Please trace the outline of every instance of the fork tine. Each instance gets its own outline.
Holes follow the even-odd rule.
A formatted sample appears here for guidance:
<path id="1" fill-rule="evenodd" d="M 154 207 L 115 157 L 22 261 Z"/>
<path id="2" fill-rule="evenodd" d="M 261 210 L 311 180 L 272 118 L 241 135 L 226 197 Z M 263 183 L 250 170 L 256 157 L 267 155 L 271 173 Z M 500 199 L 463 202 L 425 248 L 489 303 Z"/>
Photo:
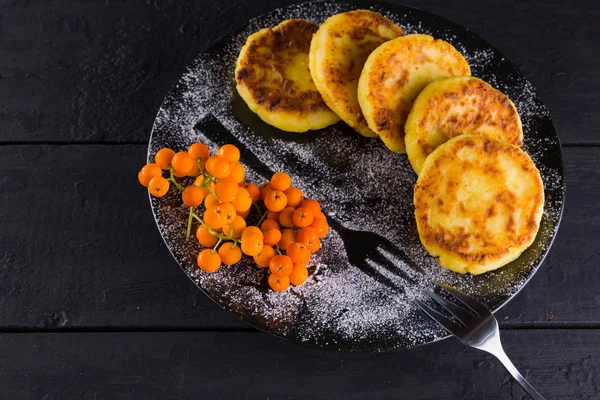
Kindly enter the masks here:
<path id="1" fill-rule="evenodd" d="M 431 318 L 444 327 L 450 334 L 456 335 L 460 327 L 453 321 L 437 311 L 423 302 L 419 300 L 415 299 L 414 301 L 421 309 L 424 312 Z"/>
<path id="2" fill-rule="evenodd" d="M 436 282 L 437 285 L 443 288 L 453 295 L 458 299 L 466 306 L 480 316 L 485 316 L 491 314 L 491 311 L 478 301 L 472 297 L 468 295 L 449 285 L 442 282 Z"/>
<path id="3" fill-rule="evenodd" d="M 428 291 L 428 295 L 437 303 L 444 308 L 465 325 L 467 325 L 469 321 L 473 320 L 475 316 L 467 311 L 448 300 L 441 297 L 437 295 L 432 291 Z"/>

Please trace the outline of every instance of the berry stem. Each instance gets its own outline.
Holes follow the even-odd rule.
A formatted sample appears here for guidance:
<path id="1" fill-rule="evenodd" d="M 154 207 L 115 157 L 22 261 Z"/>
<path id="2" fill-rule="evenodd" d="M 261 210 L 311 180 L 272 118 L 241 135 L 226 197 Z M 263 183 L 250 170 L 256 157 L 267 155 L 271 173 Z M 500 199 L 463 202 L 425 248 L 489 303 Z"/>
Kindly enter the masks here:
<path id="1" fill-rule="evenodd" d="M 257 222 L 257 226 L 260 226 L 262 222 L 263 222 L 266 217 L 268 213 L 268 211 L 265 211 L 261 217 L 258 223 Z"/>
<path id="2" fill-rule="evenodd" d="M 283 255 L 277 244 L 274 245 L 275 250 L 279 255 Z"/>
<path id="3" fill-rule="evenodd" d="M 220 235 L 218 241 L 216 244 L 213 248 L 213 252 L 216 252 L 219 246 L 223 240 L 223 239 Z"/>
<path id="4" fill-rule="evenodd" d="M 193 207 L 190 207 L 189 215 L 188 219 L 187 230 L 187 238 L 189 238 L 191 233 L 191 229 L 193 218 Z"/>
<path id="5" fill-rule="evenodd" d="M 198 220 L 201 224 L 205 226 L 210 234 L 218 238 L 219 238 L 220 241 L 225 240 L 234 242 L 236 245 L 241 242 L 241 239 L 239 239 L 233 238 L 232 234 L 228 236 L 225 235 L 217 232 L 208 226 L 197 214 L 192 211 L 191 212 L 191 218 L 194 218 Z M 217 247 L 216 245 L 215 248 Z"/>
<path id="6" fill-rule="evenodd" d="M 177 182 L 173 174 L 174 170 L 173 167 L 170 167 L 169 172 L 170 170 L 170 177 L 167 179 L 170 181 L 182 192 L 186 189 L 185 188 Z"/>
<path id="7" fill-rule="evenodd" d="M 210 187 L 209 185 L 205 185 L 205 186 L 208 190 L 215 198 L 219 203 L 221 202 L 219 198 L 218 198 L 214 192 Z"/>

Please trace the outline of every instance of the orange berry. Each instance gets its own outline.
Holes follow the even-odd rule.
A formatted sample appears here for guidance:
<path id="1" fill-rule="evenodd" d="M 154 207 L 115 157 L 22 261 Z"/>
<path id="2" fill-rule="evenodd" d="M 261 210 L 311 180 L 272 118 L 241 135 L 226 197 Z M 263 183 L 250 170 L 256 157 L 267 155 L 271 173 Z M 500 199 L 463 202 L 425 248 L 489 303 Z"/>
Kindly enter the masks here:
<path id="1" fill-rule="evenodd" d="M 182 199 L 184 204 L 189 207 L 196 207 L 203 203 L 202 202 L 204 198 L 204 192 L 201 188 L 192 185 L 185 188 L 185 189 L 182 193 Z"/>
<path id="2" fill-rule="evenodd" d="M 313 212 L 309 209 L 304 207 L 300 207 L 294 212 L 293 217 L 293 222 L 296 227 L 303 228 L 309 226 L 313 221 Z"/>
<path id="3" fill-rule="evenodd" d="M 296 241 L 296 233 L 294 230 L 290 229 L 285 229 L 282 231 L 282 235 L 281 239 L 278 244 L 279 248 L 285 251 L 288 247 L 290 245 Z"/>
<path id="4" fill-rule="evenodd" d="M 193 177 L 198 177 L 202 175 L 201 179 L 205 178 L 202 174 L 205 168 L 205 160 L 197 158 L 192 158 L 193 162 L 193 166 L 191 170 L 187 174 L 188 176 Z"/>
<path id="5" fill-rule="evenodd" d="M 203 218 L 205 223 L 212 229 L 218 229 L 223 227 L 227 222 L 228 217 L 226 211 L 221 204 L 217 204 L 206 208 Z"/>
<path id="6" fill-rule="evenodd" d="M 267 194 L 264 200 L 265 205 L 267 209 L 271 211 L 278 212 L 282 210 L 286 207 L 287 203 L 287 199 L 285 195 L 282 191 L 276 190 L 270 190 Z"/>
<path id="7" fill-rule="evenodd" d="M 238 212 L 245 211 L 249 210 L 252 204 L 252 200 L 247 190 L 243 188 L 238 188 L 238 192 L 237 195 L 233 201 L 231 201 L 232 204 Z"/>
<path id="8" fill-rule="evenodd" d="M 288 189 L 290 187 L 291 183 L 291 177 L 286 173 L 280 172 L 276 172 L 272 177 L 270 181 L 271 188 L 275 190 L 284 191 Z"/>
<path id="9" fill-rule="evenodd" d="M 240 261 L 242 257 L 242 252 L 239 246 L 232 242 L 226 242 L 219 247 L 218 253 L 221 258 L 222 262 L 227 265 L 231 265 L 236 263 Z"/>
<path id="10" fill-rule="evenodd" d="M 320 238 L 324 237 L 328 233 L 329 229 L 329 227 L 325 219 L 314 219 L 310 226 L 310 227 L 314 228 L 317 232 L 317 237 Z"/>
<path id="11" fill-rule="evenodd" d="M 260 227 L 260 228 L 263 232 L 263 233 L 269 230 L 270 229 L 279 229 L 279 224 L 278 222 L 274 220 L 267 219 L 263 221 Z"/>
<path id="12" fill-rule="evenodd" d="M 275 245 L 280 241 L 281 237 L 281 233 L 280 229 L 272 228 L 264 232 L 264 243 L 267 245 L 271 245 L 271 246 Z"/>
<path id="13" fill-rule="evenodd" d="M 260 193 L 260 199 L 263 200 L 264 200 L 268 192 L 270 192 L 272 189 L 270 185 L 270 183 L 265 183 L 259 187 Z"/>
<path id="14" fill-rule="evenodd" d="M 225 214 L 227 219 L 226 220 L 225 224 L 229 224 L 233 223 L 234 220 L 237 215 L 237 213 L 234 207 L 231 203 L 225 202 L 220 202 L 219 205 Z"/>
<path id="15" fill-rule="evenodd" d="M 242 232 L 241 241 L 242 243 L 241 248 L 243 253 L 252 256 L 258 255 L 261 252 L 264 245 L 263 234 L 258 227 L 254 226 L 249 226 Z"/>
<path id="16" fill-rule="evenodd" d="M 291 259 L 293 263 L 308 263 L 310 260 L 310 253 L 308 249 L 302 244 L 295 242 L 297 243 L 292 243 L 287 247 L 286 251 L 286 255 Z"/>
<path id="17" fill-rule="evenodd" d="M 241 164 L 236 162 L 237 163 L 232 163 L 230 167 L 230 173 L 228 177 L 234 180 L 238 184 L 243 182 L 245 177 L 245 169 Z"/>
<path id="18" fill-rule="evenodd" d="M 307 208 L 311 210 L 313 216 L 321 212 L 321 207 L 319 203 L 315 200 L 311 199 L 306 199 L 301 202 L 300 208 L 301 207 Z"/>
<path id="19" fill-rule="evenodd" d="M 241 241 L 242 240 L 241 244 L 242 252 L 247 255 L 251 256 L 255 256 L 259 254 L 262 250 L 264 246 L 264 243 L 262 235 L 252 234 L 242 235 Z"/>
<path id="20" fill-rule="evenodd" d="M 236 215 L 231 223 L 225 224 L 223 227 L 223 233 L 228 236 L 230 236 L 237 239 L 241 237 L 242 233 L 246 227 L 246 221 L 240 215 Z"/>
<path id="21" fill-rule="evenodd" d="M 167 171 L 170 167 L 171 162 L 173 157 L 174 157 L 175 153 L 174 151 L 168 148 L 163 148 L 156 153 L 155 157 L 155 161 L 158 166 L 162 169 Z"/>
<path id="22" fill-rule="evenodd" d="M 228 176 L 230 172 L 231 168 L 229 161 L 221 157 L 217 156 L 213 156 L 208 158 L 205 165 L 206 171 L 211 175 L 217 178 L 224 178 Z"/>
<path id="23" fill-rule="evenodd" d="M 279 222 L 283 227 L 290 228 L 294 225 L 293 218 L 293 216 L 296 210 L 294 208 L 290 207 L 286 207 L 280 212 L 279 217 Z"/>
<path id="24" fill-rule="evenodd" d="M 303 265 L 297 265 L 295 263 L 291 274 L 289 277 L 290 282 L 294 285 L 297 286 L 304 284 L 307 279 L 309 274 L 308 271 L 307 267 Z"/>
<path id="25" fill-rule="evenodd" d="M 180 173 L 176 171 L 174 171 L 173 174 L 175 177 L 184 177 L 188 175 L 185 173 Z"/>
<path id="26" fill-rule="evenodd" d="M 258 186 L 252 183 L 248 184 L 247 183 L 243 185 L 242 185 L 248 192 L 252 200 L 252 202 L 256 202 L 260 197 L 260 190 Z"/>
<path id="27" fill-rule="evenodd" d="M 210 154 L 209 149 L 207 145 L 203 143 L 194 143 L 188 148 L 188 152 L 190 156 L 194 159 L 200 159 L 205 161 L 209 158 Z"/>
<path id="28" fill-rule="evenodd" d="M 213 247 L 218 242 L 218 238 L 210 233 L 208 229 L 203 225 L 201 225 L 197 228 L 196 233 L 196 237 L 201 245 L 205 247 Z"/>
<path id="29" fill-rule="evenodd" d="M 327 220 L 327 219 L 324 213 L 322 211 L 320 212 L 319 213 L 314 215 L 314 219 L 320 219 Z"/>
<path id="30" fill-rule="evenodd" d="M 245 219 L 247 218 L 250 212 L 250 208 L 247 210 L 242 212 L 238 211 L 237 210 L 237 215 L 238 215 Z"/>
<path id="31" fill-rule="evenodd" d="M 251 234 L 258 234 L 262 236 L 262 232 L 257 226 L 251 225 L 252 226 L 248 226 L 243 232 L 242 237 L 245 233 L 246 235 Z"/>
<path id="32" fill-rule="evenodd" d="M 138 180 L 143 186 L 147 187 L 151 179 L 156 176 L 162 176 L 162 170 L 157 164 L 153 163 L 148 163 L 141 169 L 138 175 Z"/>
<path id="33" fill-rule="evenodd" d="M 268 279 L 269 286 L 274 290 L 274 291 L 279 292 L 283 291 L 289 288 L 290 282 L 290 281 L 288 277 L 279 277 L 273 274 L 271 274 Z"/>
<path id="34" fill-rule="evenodd" d="M 286 194 L 287 200 L 287 205 L 291 207 L 295 208 L 299 207 L 304 198 L 302 191 L 296 187 L 289 187 L 288 189 L 284 191 L 285 196 Z"/>
<path id="35" fill-rule="evenodd" d="M 300 229 L 296 236 L 296 241 L 302 244 L 312 253 L 314 253 L 320 249 L 320 240 L 318 237 L 317 232 L 314 228 L 310 227 L 305 227 Z"/>
<path id="36" fill-rule="evenodd" d="M 266 219 L 271 220 L 273 220 L 278 221 L 280 213 L 278 212 L 269 211 L 268 210 Z"/>
<path id="37" fill-rule="evenodd" d="M 148 188 L 152 196 L 157 197 L 161 197 L 165 195 L 169 190 L 170 184 L 168 180 L 161 176 L 156 176 L 151 178 L 148 184 Z"/>
<path id="38" fill-rule="evenodd" d="M 205 206 L 207 209 L 212 206 L 218 205 L 219 203 L 219 202 L 215 197 L 213 194 L 208 194 L 205 198 L 204 202 Z"/>
<path id="39" fill-rule="evenodd" d="M 253 257 L 255 262 L 259 267 L 264 268 L 269 267 L 270 262 L 273 257 L 275 256 L 275 252 L 272 246 L 267 245 L 265 244 L 262 249 L 261 252 Z"/>
<path id="40" fill-rule="evenodd" d="M 214 191 L 217 198 L 222 202 L 230 202 L 234 200 L 238 193 L 239 187 L 235 181 L 229 177 L 225 178 L 219 179 L 215 185 L 215 189 Z"/>
<path id="41" fill-rule="evenodd" d="M 198 266 L 203 270 L 207 272 L 214 272 L 220 268 L 221 264 L 221 257 L 216 252 L 211 249 L 205 249 L 198 254 L 197 261 Z"/>
<path id="42" fill-rule="evenodd" d="M 216 154 L 221 157 L 232 163 L 238 162 L 240 158 L 240 153 L 239 149 L 235 146 L 231 144 L 225 144 L 219 148 Z"/>
<path id="43" fill-rule="evenodd" d="M 290 275 L 293 269 L 293 263 L 289 256 L 283 255 L 276 255 L 270 260 L 269 267 L 272 274 L 278 277 L 286 277 Z"/>
<path id="44" fill-rule="evenodd" d="M 303 263 L 298 263 L 294 262 L 293 265 L 294 268 L 301 266 L 307 267 L 308 263 L 309 262 Z"/>
<path id="45" fill-rule="evenodd" d="M 193 170 L 194 165 L 194 161 L 191 157 L 188 152 L 177 152 L 171 160 L 171 164 L 176 172 L 179 174 L 186 174 Z"/>

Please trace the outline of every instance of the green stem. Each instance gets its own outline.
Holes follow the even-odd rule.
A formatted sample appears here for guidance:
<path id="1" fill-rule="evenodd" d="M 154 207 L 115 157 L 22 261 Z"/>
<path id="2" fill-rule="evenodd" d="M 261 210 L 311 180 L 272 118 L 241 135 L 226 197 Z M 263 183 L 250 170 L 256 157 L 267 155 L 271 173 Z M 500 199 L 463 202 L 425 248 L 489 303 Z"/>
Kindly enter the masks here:
<path id="1" fill-rule="evenodd" d="M 173 173 L 174 170 L 173 167 L 170 167 L 170 177 L 167 179 L 170 181 L 182 192 L 186 189 L 176 181 L 174 176 Z"/>
<path id="2" fill-rule="evenodd" d="M 217 237 L 220 240 L 232 241 L 236 245 L 241 242 L 241 239 L 237 239 L 232 237 L 231 235 L 227 236 L 223 234 L 217 232 L 211 228 L 196 214 L 192 212 L 191 217 L 196 219 L 204 226 L 205 226 L 210 234 Z"/>
<path id="3" fill-rule="evenodd" d="M 278 245 L 276 243 L 274 247 L 274 248 L 276 252 L 280 255 L 282 255 L 282 253 Z"/>
<path id="4" fill-rule="evenodd" d="M 205 186 L 211 194 L 215 197 L 218 202 L 222 202 L 220 200 L 213 191 L 210 187 L 209 185 L 205 185 Z"/>
<path id="5" fill-rule="evenodd" d="M 216 252 L 219 246 L 223 240 L 223 238 L 221 237 L 219 237 L 218 241 L 214 247 L 213 248 L 213 252 Z"/>
<path id="6" fill-rule="evenodd" d="M 187 232 L 187 238 L 189 238 L 191 233 L 191 229 L 193 218 L 193 207 L 190 207 L 189 215 L 188 219 Z"/>
<path id="7" fill-rule="evenodd" d="M 259 228 L 261 224 L 267 215 L 268 213 L 268 211 L 265 211 L 264 213 L 257 224 L 257 225 Z"/>

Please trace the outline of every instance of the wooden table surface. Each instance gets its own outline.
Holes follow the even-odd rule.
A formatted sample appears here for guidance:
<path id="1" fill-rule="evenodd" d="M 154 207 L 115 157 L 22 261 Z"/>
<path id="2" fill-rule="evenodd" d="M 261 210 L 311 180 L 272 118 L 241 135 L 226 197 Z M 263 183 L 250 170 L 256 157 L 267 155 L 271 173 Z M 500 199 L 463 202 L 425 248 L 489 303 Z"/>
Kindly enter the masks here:
<path id="1" fill-rule="evenodd" d="M 187 65 L 206 46 L 247 19 L 291 2 L 279 0 L 243 1 L 109 0 L 0 0 L 0 379 L 0 399 L 478 399 L 524 399 L 524 393 L 491 356 L 472 350 L 452 340 L 394 354 L 352 354 L 325 352 L 290 344 L 253 330 L 208 300 L 181 271 L 163 243 L 154 222 L 145 192 L 137 183 L 136 172 L 145 161 L 147 142 L 154 117 L 165 94 Z M 569 1 L 464 1 L 404 0 L 406 4 L 441 15 L 472 30 L 496 46 L 528 76 L 551 111 L 564 148 L 567 189 L 566 208 L 558 236 L 544 264 L 523 291 L 498 314 L 506 352 L 534 386 L 549 399 L 600 399 L 600 143 L 597 99 L 600 93 L 600 8 L 597 2 Z"/>

